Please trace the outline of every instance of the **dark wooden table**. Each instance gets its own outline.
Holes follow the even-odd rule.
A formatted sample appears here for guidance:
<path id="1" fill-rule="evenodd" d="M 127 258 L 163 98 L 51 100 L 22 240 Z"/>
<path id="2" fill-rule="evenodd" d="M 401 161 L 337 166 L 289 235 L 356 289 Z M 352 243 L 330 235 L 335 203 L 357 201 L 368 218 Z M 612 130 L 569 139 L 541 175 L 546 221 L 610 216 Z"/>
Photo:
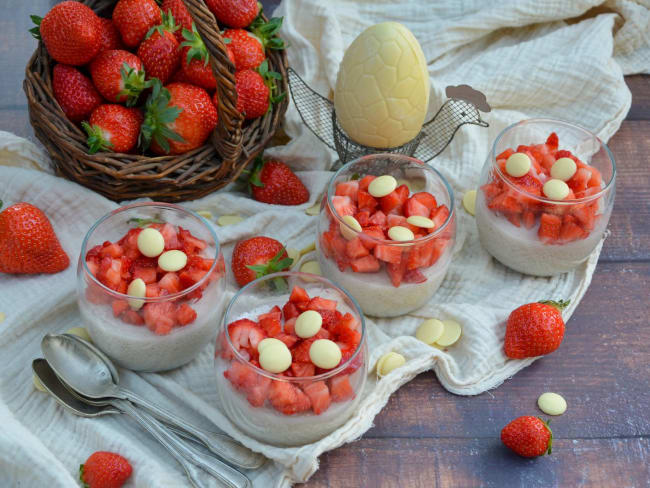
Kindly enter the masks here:
<path id="1" fill-rule="evenodd" d="M 321 469 L 305 486 L 310 488 L 331 487 L 471 487 L 475 486 L 578 487 L 650 487 L 650 324 L 648 318 L 650 284 L 650 76 L 631 76 L 626 79 L 634 97 L 631 111 L 610 145 L 619 165 L 616 202 L 610 224 L 611 236 L 607 239 L 591 286 L 567 327 L 568 331 L 559 351 L 534 363 L 497 389 L 475 397 L 454 396 L 443 390 L 432 372 L 422 374 L 395 393 L 375 421 L 375 426 L 360 440 L 321 456 Z M 36 43 L 28 35 L 30 13 L 43 15 L 55 0 L 4 0 L 10 4 L 0 19 L 0 128 L 27 137 L 34 137 L 28 122 L 25 98 L 21 88 L 24 67 Z M 568 412 L 552 421 L 555 438 L 553 455 L 537 460 L 523 460 L 500 446 L 499 433 L 502 427 L 518 415 L 539 415 L 535 399 L 545 391 L 559 392 L 568 400 Z M 267 10 L 279 2 L 266 0 Z"/>

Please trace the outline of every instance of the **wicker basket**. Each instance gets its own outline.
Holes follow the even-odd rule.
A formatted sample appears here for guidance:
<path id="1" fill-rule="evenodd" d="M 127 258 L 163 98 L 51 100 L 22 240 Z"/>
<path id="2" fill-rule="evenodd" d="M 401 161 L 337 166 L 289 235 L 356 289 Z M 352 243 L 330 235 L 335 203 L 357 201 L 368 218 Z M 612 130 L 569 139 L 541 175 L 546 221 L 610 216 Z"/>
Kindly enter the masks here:
<path id="1" fill-rule="evenodd" d="M 210 54 L 210 63 L 216 78 L 219 97 L 218 124 L 209 142 L 201 147 L 181 155 L 151 157 L 143 155 L 101 152 L 91 155 L 86 152 L 86 134 L 76 125 L 67 119 L 53 95 L 51 80 L 52 60 L 41 42 L 28 63 L 23 87 L 27 97 L 31 124 L 37 137 L 47 149 L 59 174 L 94 190 L 115 201 L 146 197 L 156 200 L 173 202 L 198 198 L 223 187 L 238 177 L 246 165 L 261 152 L 278 127 L 288 104 L 288 96 L 264 116 L 245 123 L 242 116 L 236 109 L 235 71 L 227 56 L 225 47 L 215 19 L 202 0 L 183 0 L 187 7 Z M 269 69 L 282 74 L 281 91 L 288 92 L 286 55 L 284 51 L 267 50 Z M 117 0 L 82 0 L 99 15 L 108 16 Z"/>

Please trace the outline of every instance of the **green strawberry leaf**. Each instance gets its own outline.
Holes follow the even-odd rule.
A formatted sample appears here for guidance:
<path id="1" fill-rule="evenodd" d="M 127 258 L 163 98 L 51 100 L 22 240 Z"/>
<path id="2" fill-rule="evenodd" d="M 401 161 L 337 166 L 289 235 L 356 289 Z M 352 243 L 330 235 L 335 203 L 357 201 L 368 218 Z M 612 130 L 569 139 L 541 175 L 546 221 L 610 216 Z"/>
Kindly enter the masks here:
<path id="1" fill-rule="evenodd" d="M 35 15 L 30 15 L 30 17 L 32 21 L 35 25 L 36 26 L 28 30 L 34 38 L 38 40 L 42 40 L 40 33 L 40 26 L 42 21 L 42 17 Z"/>
<path id="2" fill-rule="evenodd" d="M 124 62 L 120 69 L 121 77 L 123 81 L 124 88 L 119 92 L 116 98 L 116 101 L 123 96 L 127 97 L 126 105 L 130 107 L 136 104 L 141 93 L 152 85 L 152 80 L 146 80 L 146 75 L 144 70 L 137 70 Z"/>
<path id="3" fill-rule="evenodd" d="M 258 265 L 246 265 L 247 268 L 255 272 L 257 278 L 259 278 L 274 273 L 279 272 L 290 267 L 293 263 L 293 259 L 288 257 L 282 257 L 286 254 L 286 250 L 284 247 L 270 260 L 266 264 Z"/>
<path id="4" fill-rule="evenodd" d="M 285 41 L 277 37 L 276 36 L 282 25 L 283 21 L 283 17 L 273 17 L 267 22 L 262 17 L 262 9 L 260 9 L 257 17 L 253 21 L 250 26 L 251 32 L 258 36 L 262 43 L 264 49 L 271 49 L 278 50 L 285 49 L 289 46 Z"/>
<path id="5" fill-rule="evenodd" d="M 163 223 L 165 222 L 160 219 L 156 218 L 140 218 L 134 217 L 127 220 L 127 223 L 135 224 L 139 227 L 145 227 L 152 224 L 165 224 Z"/>
<path id="6" fill-rule="evenodd" d="M 100 151 L 106 151 L 114 146 L 111 141 L 106 140 L 104 136 L 103 131 L 98 125 L 91 126 L 89 123 L 84 121 L 81 125 L 88 135 L 87 141 L 88 149 L 89 154 L 94 154 Z"/>
<path id="7" fill-rule="evenodd" d="M 169 128 L 168 125 L 175 121 L 182 111 L 180 108 L 169 104 L 171 97 L 170 93 L 157 78 L 152 78 L 151 83 L 153 89 L 146 102 L 145 107 L 145 117 L 139 135 L 139 143 L 144 150 L 148 149 L 153 139 L 166 153 L 170 151 L 169 140 L 181 142 L 185 141 L 180 135 Z"/>
<path id="8" fill-rule="evenodd" d="M 170 9 L 166 12 L 168 13 L 162 12 L 162 22 L 158 25 L 151 27 L 147 32 L 144 39 L 149 39 L 154 32 L 158 32 L 162 37 L 165 31 L 173 33 L 181 27 L 175 24 L 175 20 Z"/>
<path id="9" fill-rule="evenodd" d="M 262 157 L 258 155 L 255 160 L 254 167 L 249 179 L 249 192 L 252 193 L 252 186 L 261 187 L 263 188 L 266 185 L 261 181 L 260 174 L 264 165 L 264 162 Z"/>
<path id="10" fill-rule="evenodd" d="M 79 478 L 82 483 L 82 488 L 90 488 L 88 484 L 83 480 L 84 469 L 84 465 L 82 463 L 79 468 Z"/>
<path id="11" fill-rule="evenodd" d="M 183 36 L 186 40 L 181 43 L 181 47 L 189 47 L 186 60 L 186 64 L 190 64 L 191 59 L 196 59 L 204 62 L 204 66 L 207 66 L 209 62 L 209 53 L 193 21 L 191 31 L 183 27 Z"/>
<path id="12" fill-rule="evenodd" d="M 570 303 L 570 300 L 560 300 L 556 301 L 550 300 L 546 300 L 544 301 L 539 301 L 539 303 L 546 304 L 554 307 L 560 311 L 560 312 L 566 308 Z"/>

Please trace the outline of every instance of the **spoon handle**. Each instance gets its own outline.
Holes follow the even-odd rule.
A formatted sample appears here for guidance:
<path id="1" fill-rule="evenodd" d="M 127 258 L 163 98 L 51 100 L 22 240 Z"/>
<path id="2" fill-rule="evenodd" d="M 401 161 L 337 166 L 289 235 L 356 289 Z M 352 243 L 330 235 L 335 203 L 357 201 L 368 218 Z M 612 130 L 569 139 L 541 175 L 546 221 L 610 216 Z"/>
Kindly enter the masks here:
<path id="1" fill-rule="evenodd" d="M 147 410 L 154 416 L 166 423 L 183 430 L 203 444 L 207 449 L 227 462 L 235 466 L 246 469 L 255 469 L 260 467 L 266 462 L 266 458 L 262 455 L 251 450 L 235 440 L 226 435 L 202 430 L 195 426 L 187 422 L 178 416 L 149 402 L 149 401 L 130 391 L 121 390 L 129 400 Z"/>

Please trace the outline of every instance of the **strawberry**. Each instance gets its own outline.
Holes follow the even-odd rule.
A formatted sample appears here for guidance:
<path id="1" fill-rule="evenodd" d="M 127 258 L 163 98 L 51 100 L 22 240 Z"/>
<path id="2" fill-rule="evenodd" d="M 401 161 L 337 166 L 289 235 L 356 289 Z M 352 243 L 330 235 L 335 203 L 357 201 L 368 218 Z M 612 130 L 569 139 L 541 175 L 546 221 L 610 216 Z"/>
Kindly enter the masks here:
<path id="1" fill-rule="evenodd" d="M 31 28 L 32 35 L 38 39 L 42 39 L 49 54 L 57 62 L 70 65 L 83 65 L 90 61 L 100 50 L 102 26 L 100 19 L 88 6 L 76 1 L 65 1 L 56 5 L 42 18 L 35 16 L 31 17 L 38 27 Z"/>
<path id="2" fill-rule="evenodd" d="M 176 316 L 176 320 L 178 324 L 182 326 L 187 325 L 195 321 L 197 316 L 197 313 L 189 304 L 185 303 L 178 308 Z"/>
<path id="3" fill-rule="evenodd" d="M 105 451 L 97 451 L 91 455 L 80 467 L 80 479 L 87 488 L 120 488 L 132 474 L 132 468 L 128 460 L 119 454 Z"/>
<path id="4" fill-rule="evenodd" d="M 318 381 L 301 387 L 310 400 L 312 409 L 317 416 L 328 409 L 331 403 L 331 399 L 328 387 L 324 381 Z"/>
<path id="5" fill-rule="evenodd" d="M 90 66 L 90 71 L 94 84 L 102 95 L 108 100 L 112 102 L 125 103 L 129 106 L 135 105 L 141 92 L 148 87 L 141 60 L 135 55 L 125 50 L 109 50 L 101 53 L 93 60 Z"/>
<path id="6" fill-rule="evenodd" d="M 213 14 L 218 22 L 228 27 L 241 28 L 248 27 L 257 16 L 259 10 L 257 0 L 205 0 L 206 5 Z"/>
<path id="7" fill-rule="evenodd" d="M 258 201 L 265 203 L 281 205 L 299 205 L 305 203 L 309 200 L 309 192 L 302 182 L 291 170 L 286 164 L 280 161 L 272 160 L 265 161 L 258 157 L 252 174 L 249 180 L 249 185 L 253 198 Z"/>
<path id="8" fill-rule="evenodd" d="M 102 98 L 91 81 L 77 69 L 71 66 L 60 64 L 54 66 L 52 78 L 52 84 L 54 96 L 67 118 L 75 123 L 87 118 L 94 109 L 101 104 Z"/>
<path id="9" fill-rule="evenodd" d="M 562 221 L 561 217 L 552 214 L 542 213 L 540 219 L 540 225 L 538 231 L 538 235 L 541 241 L 545 243 L 551 244 L 557 241 L 560 236 Z"/>
<path id="10" fill-rule="evenodd" d="M 292 260 L 288 256 L 284 247 L 281 243 L 274 239 L 263 236 L 259 236 L 240 241 L 234 247 L 232 258 L 232 270 L 238 285 L 243 286 L 257 278 L 264 276 L 271 273 L 287 270 L 292 263 Z"/>
<path id="11" fill-rule="evenodd" d="M 164 13 L 162 15 L 163 20 L 161 24 L 151 28 L 147 33 L 144 39 L 139 46 L 137 51 L 137 55 L 141 60 L 146 72 L 148 79 L 154 78 L 158 78 L 164 85 L 179 67 L 181 59 L 181 53 L 180 46 L 174 34 L 178 28 L 175 24 L 174 18 L 170 14 Z"/>
<path id="12" fill-rule="evenodd" d="M 154 302 L 146 303 L 143 308 L 145 325 L 157 335 L 165 335 L 170 333 L 172 329 L 176 324 L 176 304 L 168 301 L 164 302 Z"/>
<path id="13" fill-rule="evenodd" d="M 119 153 L 129 153 L 137 143 L 143 116 L 140 110 L 136 108 L 128 108 L 114 104 L 102 104 L 91 113 L 89 123 L 81 122 L 88 135 L 87 143 L 89 148 L 89 153 L 93 154 L 99 151 L 109 151 Z"/>
<path id="14" fill-rule="evenodd" d="M 234 347 L 240 351 L 243 349 L 247 350 L 251 356 L 257 354 L 257 347 L 260 341 L 267 337 L 266 333 L 260 327 L 257 323 L 247 319 L 240 319 L 228 325 L 228 332 Z"/>
<path id="15" fill-rule="evenodd" d="M 332 401 L 337 402 L 342 402 L 355 397 L 354 389 L 351 386 L 348 375 L 340 375 L 334 377 L 329 380 L 329 385 L 331 396 Z"/>
<path id="16" fill-rule="evenodd" d="M 552 449 L 552 433 L 547 423 L 539 418 L 531 416 L 522 416 L 510 422 L 501 430 L 501 440 L 503 444 L 519 455 L 525 457 L 536 457 L 551 453 Z"/>
<path id="17" fill-rule="evenodd" d="M 269 393 L 269 399 L 273 407 L 278 411 L 286 415 L 291 415 L 303 412 L 311 408 L 311 403 L 308 396 L 296 386 L 288 382 L 276 380 L 272 381 Z"/>
<path id="18" fill-rule="evenodd" d="M 189 82 L 210 91 L 216 90 L 216 81 L 209 60 L 209 54 L 203 41 L 197 31 L 196 26 L 192 22 L 192 30 L 183 29 L 183 34 L 184 40 L 181 45 L 183 48 L 181 58 L 181 70 L 185 79 Z"/>
<path id="19" fill-rule="evenodd" d="M 263 116 L 269 109 L 270 89 L 265 83 L 264 78 L 257 72 L 250 69 L 246 69 L 235 73 L 237 97 L 237 110 L 244 115 L 247 120 Z"/>
<path id="20" fill-rule="evenodd" d="M 124 42 L 129 48 L 134 48 L 140 44 L 150 29 L 162 22 L 162 17 L 160 9 L 154 0 L 119 0 L 113 11 L 112 18 L 115 25 L 119 31 Z"/>
<path id="21" fill-rule="evenodd" d="M 99 18 L 101 26 L 99 35 L 100 41 L 100 48 L 98 53 L 108 50 L 124 49 L 124 45 L 118 30 L 113 23 L 111 19 Z"/>
<path id="22" fill-rule="evenodd" d="M 199 87 L 183 83 L 172 83 L 163 88 L 158 80 L 153 79 L 153 90 L 146 103 L 145 118 L 141 132 L 141 136 L 145 149 L 151 144 L 152 151 L 158 154 L 181 154 L 200 147 L 206 140 L 217 125 L 217 111 L 207 92 Z"/>
<path id="23" fill-rule="evenodd" d="M 181 43 L 184 41 L 183 33 L 183 29 L 192 30 L 192 18 L 183 1 L 184 0 L 163 0 L 161 7 L 161 12 L 169 14 L 175 19 L 176 24 L 179 28 L 174 33 L 178 42 Z"/>
<path id="24" fill-rule="evenodd" d="M 228 45 L 232 51 L 235 59 L 234 65 L 237 71 L 257 68 L 266 58 L 262 43 L 259 38 L 247 30 L 241 29 L 227 29 L 223 34 L 224 38 L 230 41 Z"/>
<path id="25" fill-rule="evenodd" d="M 508 318 L 504 343 L 504 352 L 509 358 L 520 359 L 545 355 L 555 351 L 560 345 L 563 339 L 565 327 L 561 312 L 569 303 L 568 301 L 542 301 L 523 305 L 514 310 Z"/>
<path id="26" fill-rule="evenodd" d="M 0 272 L 29 274 L 38 273 L 57 273 L 67 268 L 69 264 L 69 258 L 63 250 L 47 216 L 38 208 L 28 203 L 22 202 L 8 207 L 0 213 Z"/>

